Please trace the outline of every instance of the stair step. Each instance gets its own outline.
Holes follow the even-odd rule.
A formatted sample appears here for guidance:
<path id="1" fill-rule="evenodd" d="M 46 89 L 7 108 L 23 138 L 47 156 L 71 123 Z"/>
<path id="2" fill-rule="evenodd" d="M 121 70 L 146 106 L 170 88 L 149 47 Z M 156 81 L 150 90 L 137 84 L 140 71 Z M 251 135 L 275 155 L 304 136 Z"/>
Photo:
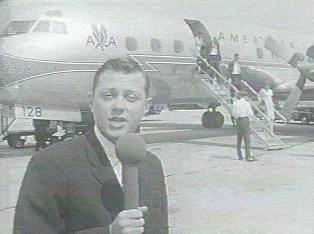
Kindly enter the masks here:
<path id="1" fill-rule="evenodd" d="M 269 145 L 280 145 L 285 144 L 282 141 L 275 136 L 273 136 L 269 134 L 261 134 L 257 133 L 257 135 L 261 138 Z"/>
<path id="2" fill-rule="evenodd" d="M 267 150 L 278 150 L 276 149 L 280 150 L 278 149 L 283 149 L 283 146 L 281 145 L 277 145 L 275 146 L 269 146 L 268 145 Z"/>

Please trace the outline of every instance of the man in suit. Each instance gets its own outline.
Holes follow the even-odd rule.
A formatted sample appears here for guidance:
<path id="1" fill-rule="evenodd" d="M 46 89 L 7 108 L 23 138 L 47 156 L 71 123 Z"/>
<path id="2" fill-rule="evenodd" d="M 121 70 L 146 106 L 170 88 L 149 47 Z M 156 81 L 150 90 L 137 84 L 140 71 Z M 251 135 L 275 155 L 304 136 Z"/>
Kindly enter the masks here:
<path id="1" fill-rule="evenodd" d="M 220 46 L 218 41 L 215 37 L 213 41 L 212 40 L 212 45 L 210 50 L 208 51 L 209 53 L 207 57 L 207 61 L 216 71 L 220 73 L 220 60 L 221 62 Z M 210 70 L 210 74 L 213 78 L 219 82 L 221 82 L 221 80 L 217 74 L 214 71 Z"/>
<path id="2" fill-rule="evenodd" d="M 35 147 L 35 151 L 39 151 L 40 148 L 44 149 L 45 147 L 46 149 L 46 142 L 48 139 L 50 135 L 48 131 L 49 125 L 49 121 L 45 120 L 34 120 L 33 122 L 34 130 L 35 128 L 34 135 L 36 143 Z"/>
<path id="3" fill-rule="evenodd" d="M 14 234 L 26 234 L 41 233 L 45 234 L 58 233 L 95 234 L 101 233 L 112 234 L 128 233 L 167 234 L 168 230 L 167 199 L 163 173 L 161 164 L 155 155 L 148 152 L 145 159 L 139 163 L 139 192 L 140 208 L 125 211 L 124 204 L 124 199 L 121 163 L 115 153 L 115 143 L 118 138 L 126 133 L 135 132 L 143 116 L 149 89 L 149 81 L 137 63 L 129 59 L 112 59 L 105 63 L 97 72 L 94 78 L 93 93 L 91 100 L 91 109 L 95 123 L 94 128 L 85 135 L 57 144 L 45 150 L 34 156 L 28 166 L 21 188 L 15 215 L 14 228 Z"/>
<path id="4" fill-rule="evenodd" d="M 240 60 L 240 56 L 237 52 L 235 55 L 234 53 L 234 57 L 233 61 L 228 64 L 228 71 L 230 75 L 232 85 L 236 87 L 239 91 L 241 89 L 242 83 L 241 84 L 242 78 L 242 70 Z M 232 97 L 234 97 L 235 91 L 232 87 L 230 90 L 231 96 Z"/>

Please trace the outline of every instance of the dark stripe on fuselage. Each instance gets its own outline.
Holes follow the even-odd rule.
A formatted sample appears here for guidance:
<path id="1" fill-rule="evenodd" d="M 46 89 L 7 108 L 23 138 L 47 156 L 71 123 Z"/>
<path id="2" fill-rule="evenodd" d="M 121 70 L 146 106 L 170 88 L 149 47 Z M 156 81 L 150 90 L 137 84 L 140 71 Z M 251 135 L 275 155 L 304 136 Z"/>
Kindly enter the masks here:
<path id="1" fill-rule="evenodd" d="M 254 61 L 250 61 L 242 60 L 240 61 L 243 66 L 254 67 L 265 67 L 272 68 L 289 69 L 293 69 L 289 64 L 277 63 L 268 62 Z M 228 63 L 232 61 L 232 60 L 227 59 L 223 59 L 223 64 L 227 65 Z"/>
<path id="2" fill-rule="evenodd" d="M 0 62 L 2 56 L 2 59 L 6 60 L 6 64 L 12 65 L 14 67 L 24 64 L 24 71 L 28 70 L 28 66 L 35 67 L 36 69 L 35 63 L 41 63 L 46 64 L 48 70 L 47 72 L 37 71 L 30 72 L 28 77 L 23 77 L 23 73 L 19 75 L 20 72 L 17 73 L 15 77 L 16 79 L 11 81 L 5 78 L 5 68 L 3 62 L 0 66 L 2 73 L 0 77 L 0 87 L 6 86 L 7 87 L 18 82 L 23 80 L 27 80 L 31 77 L 44 75 L 46 73 L 48 74 L 52 72 L 56 73 L 59 71 L 55 69 L 54 66 L 57 62 L 61 66 L 68 66 L 66 67 L 59 67 L 63 70 L 80 70 L 75 66 L 80 66 L 84 70 L 90 70 L 90 66 L 94 67 L 98 67 L 101 63 L 96 61 L 92 62 L 85 61 L 80 62 L 76 62 L 40 60 L 20 57 L 21 56 L 15 56 L 3 53 L 0 53 Z M 140 55 L 131 55 L 131 57 L 135 56 L 137 59 L 141 57 L 145 59 L 142 61 L 142 64 L 148 64 L 151 68 L 151 65 L 156 64 L 164 64 L 162 63 L 177 65 L 183 65 L 189 62 L 191 67 L 196 61 L 196 57 L 189 57 L 165 55 L 164 56 L 158 55 L 146 55 L 144 54 Z M 283 69 L 294 69 L 291 66 L 279 63 L 274 63 L 254 61 L 241 61 L 243 66 L 258 67 L 267 67 Z M 222 64 L 226 64 L 231 60 L 224 59 Z M 9 63 L 11 59 L 12 64 Z M 32 69 L 29 70 L 32 71 Z"/>
<path id="3" fill-rule="evenodd" d="M 103 64 L 103 61 L 81 61 L 77 62 L 71 61 L 62 61 L 43 60 L 27 58 L 21 56 L 17 56 L 9 54 L 4 53 L 0 53 L 4 56 L 8 56 L 17 59 L 42 63 L 51 63 L 56 64 L 54 63 L 69 64 Z M 242 61 L 240 61 L 243 66 L 252 66 L 263 67 L 284 68 L 292 68 L 289 64 L 268 62 L 258 61 L 240 60 Z M 130 54 L 131 57 L 145 56 L 146 58 L 149 57 L 155 60 L 155 58 L 163 59 L 167 60 L 170 58 L 174 59 L 178 59 L 178 62 L 181 62 L 183 58 L 185 62 L 188 60 L 192 61 L 196 61 L 197 58 L 195 57 L 171 56 L 173 55 L 149 55 L 151 54 L 134 55 Z M 228 63 L 232 61 L 233 60 L 227 59 L 222 59 L 222 64 L 223 64 L 227 65 Z M 173 61 L 169 61 L 169 63 L 174 62 L 172 63 L 176 63 L 176 62 L 172 60 Z"/>

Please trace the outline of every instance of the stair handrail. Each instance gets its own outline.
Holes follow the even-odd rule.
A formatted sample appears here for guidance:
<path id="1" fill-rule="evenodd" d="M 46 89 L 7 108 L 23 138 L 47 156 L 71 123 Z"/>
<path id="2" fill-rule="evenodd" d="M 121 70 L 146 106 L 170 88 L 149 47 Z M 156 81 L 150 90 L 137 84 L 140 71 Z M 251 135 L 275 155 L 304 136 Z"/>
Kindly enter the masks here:
<path id="1" fill-rule="evenodd" d="M 219 77 L 223 79 L 223 81 L 231 87 L 229 88 L 233 88 L 235 91 L 235 93 L 239 93 L 239 90 L 230 82 L 219 72 L 211 65 L 207 62 L 207 60 L 201 57 L 200 58 L 206 65 L 207 66 L 216 73 Z M 265 121 L 266 119 L 267 124 L 269 124 L 269 126 L 272 122 L 267 115 L 264 114 L 251 100 L 249 100 L 250 103 L 255 110 L 262 116 Z M 202 71 L 206 73 L 206 74 L 210 76 L 208 73 L 208 72 L 201 68 Z"/>
<path id="2" fill-rule="evenodd" d="M 206 65 L 208 67 L 213 71 L 223 80 L 225 84 L 227 84 L 236 91 L 234 92 L 237 93 L 240 91 L 236 87 L 211 65 L 207 62 L 207 60 L 201 57 L 200 58 Z M 263 113 L 255 104 L 255 103 L 250 100 L 249 101 L 252 106 L 263 118 L 262 120 L 256 117 L 255 115 L 251 118 L 256 122 L 264 120 L 267 124 L 270 125 L 272 121 L 270 120 L 268 116 Z M 261 127 L 265 130 L 273 137 L 280 142 L 281 142 L 281 139 L 277 136 L 271 132 L 270 128 L 267 127 L 267 125 L 260 125 L 260 127 Z M 205 70 L 202 68 L 201 67 L 201 71 L 205 72 L 210 78 L 212 78 L 210 74 Z M 230 106 L 222 99 L 222 100 L 228 108 L 230 112 L 232 110 Z M 259 134 L 257 130 L 253 128 L 252 130 L 260 137 L 262 138 Z M 222 85 L 220 86 L 226 89 L 228 89 L 223 85 Z M 252 89 L 255 91 L 252 87 L 248 86 L 250 87 L 250 91 Z M 214 93 L 217 97 L 219 96 Z"/>
<path id="3" fill-rule="evenodd" d="M 229 81 L 230 80 L 225 77 L 219 72 L 210 64 L 209 64 L 207 60 L 201 57 L 199 57 L 206 65 L 207 66 L 216 73 L 219 77 L 233 88 L 238 92 L 239 92 L 239 90 L 229 82 Z M 209 76 L 208 72 L 204 71 L 208 74 Z M 205 70 L 203 69 L 201 68 L 201 70 Z"/>

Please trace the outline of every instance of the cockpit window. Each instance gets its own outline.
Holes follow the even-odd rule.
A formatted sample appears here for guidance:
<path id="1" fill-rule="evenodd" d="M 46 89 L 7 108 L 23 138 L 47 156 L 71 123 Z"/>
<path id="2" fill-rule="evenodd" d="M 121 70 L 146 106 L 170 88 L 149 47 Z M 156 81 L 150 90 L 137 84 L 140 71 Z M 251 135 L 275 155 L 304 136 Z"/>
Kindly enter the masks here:
<path id="1" fill-rule="evenodd" d="M 4 29 L 2 33 L 5 34 L 20 34 L 27 33 L 33 25 L 35 22 L 35 20 L 30 20 L 32 21 L 14 21 L 10 22 L 8 26 Z"/>
<path id="2" fill-rule="evenodd" d="M 63 22 L 53 21 L 39 21 L 37 24 L 37 25 L 34 30 L 34 32 L 48 32 L 60 34 L 67 34 L 67 31 L 66 26 Z"/>
<path id="3" fill-rule="evenodd" d="M 61 22 L 53 21 L 51 23 L 51 32 L 54 33 L 63 34 L 67 34 L 67 32 L 65 24 Z"/>
<path id="4" fill-rule="evenodd" d="M 34 28 L 34 32 L 49 32 L 50 30 L 50 22 L 48 21 L 39 21 L 35 29 Z"/>

